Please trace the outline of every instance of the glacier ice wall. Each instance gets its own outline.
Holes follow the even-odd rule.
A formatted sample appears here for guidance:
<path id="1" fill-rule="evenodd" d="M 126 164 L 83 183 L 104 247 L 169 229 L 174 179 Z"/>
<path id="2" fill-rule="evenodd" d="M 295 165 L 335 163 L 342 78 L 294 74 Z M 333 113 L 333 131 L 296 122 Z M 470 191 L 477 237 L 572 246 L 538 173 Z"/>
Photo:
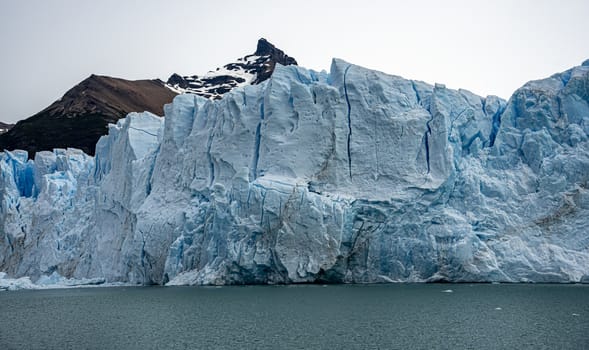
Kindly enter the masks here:
<path id="1" fill-rule="evenodd" d="M 231 92 L 219 101 L 209 101 L 194 95 L 181 95 L 165 108 L 165 120 L 148 113 L 134 113 L 110 127 L 109 134 L 97 143 L 95 159 L 73 149 L 37 153 L 33 162 L 22 152 L 0 152 L 0 270 L 12 277 L 30 276 L 33 280 L 56 274 L 69 278 L 145 284 L 219 284 L 329 282 L 360 283 L 406 281 L 589 282 L 589 65 L 584 65 L 546 79 L 527 83 L 506 102 L 494 96 L 482 98 L 462 89 L 458 91 L 373 71 L 335 59 L 328 74 L 293 66 L 277 67 L 270 81 Z"/>

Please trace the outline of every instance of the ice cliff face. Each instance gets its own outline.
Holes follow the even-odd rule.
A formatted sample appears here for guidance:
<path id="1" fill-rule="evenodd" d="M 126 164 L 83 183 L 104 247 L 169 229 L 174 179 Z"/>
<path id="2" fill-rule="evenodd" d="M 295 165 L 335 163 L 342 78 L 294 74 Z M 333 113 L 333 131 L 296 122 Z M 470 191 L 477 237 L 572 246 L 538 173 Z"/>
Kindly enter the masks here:
<path id="1" fill-rule="evenodd" d="M 452 90 L 369 70 L 334 59 L 330 72 L 319 73 L 295 66 L 277 67 L 270 81 L 234 90 L 216 102 L 193 95 L 181 95 L 165 108 L 165 121 L 148 113 L 131 115 L 110 127 L 109 135 L 98 141 L 95 159 L 73 149 L 39 153 L 32 162 L 21 152 L 0 154 L 0 270 L 12 277 L 30 276 L 33 281 L 44 276 L 151 284 L 192 284 L 431 281 L 519 281 L 552 282 L 589 281 L 589 63 L 543 80 L 531 82 L 519 89 L 507 103 L 496 97 L 482 98 L 464 90 Z"/>

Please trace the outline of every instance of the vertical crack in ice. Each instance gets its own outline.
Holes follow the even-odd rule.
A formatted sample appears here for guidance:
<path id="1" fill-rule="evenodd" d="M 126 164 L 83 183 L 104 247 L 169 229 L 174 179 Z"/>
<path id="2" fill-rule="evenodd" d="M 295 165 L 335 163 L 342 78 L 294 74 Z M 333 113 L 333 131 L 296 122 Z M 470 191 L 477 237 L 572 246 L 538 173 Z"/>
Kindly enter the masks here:
<path id="1" fill-rule="evenodd" d="M 429 138 L 432 133 L 430 124 L 433 120 L 434 116 L 432 114 L 431 117 L 426 123 L 427 130 L 424 135 L 425 141 L 426 160 L 427 166 L 427 173 L 429 174 L 431 170 L 430 165 L 430 155 Z"/>
<path id="2" fill-rule="evenodd" d="M 210 131 L 209 137 L 207 143 L 207 160 L 209 164 L 209 168 L 210 174 L 209 173 L 210 181 L 209 186 L 212 186 L 214 182 L 215 177 L 215 173 L 214 164 L 211 154 L 211 148 L 213 140 L 214 134 L 214 129 Z"/>
<path id="3" fill-rule="evenodd" d="M 560 95 L 556 95 L 555 98 L 557 105 L 557 114 L 558 112 L 557 119 L 560 120 L 561 120 L 565 113 L 564 112 L 562 106 L 562 99 Z"/>
<path id="4" fill-rule="evenodd" d="M 93 177 L 94 181 L 97 182 L 102 178 L 101 174 L 102 174 L 101 164 L 100 160 L 101 160 L 98 154 L 96 154 L 95 157 L 95 164 L 94 168 Z"/>
<path id="5" fill-rule="evenodd" d="M 504 111 L 504 106 L 499 106 L 499 107 L 495 113 L 492 118 L 492 129 L 489 138 L 489 147 L 493 147 L 499 130 L 501 125 L 501 117 Z"/>
<path id="6" fill-rule="evenodd" d="M 430 115 L 430 117 L 426 124 L 427 129 L 424 135 L 425 152 L 427 168 L 427 173 L 429 174 L 431 170 L 430 165 L 430 155 L 429 140 L 432 133 L 430 124 L 433 120 L 434 117 L 431 111 L 431 105 L 432 101 L 430 101 L 430 107 L 423 106 L 421 97 L 418 91 L 416 86 L 415 81 L 411 80 L 411 85 L 415 95 L 418 105 L 427 110 Z"/>
<path id="7" fill-rule="evenodd" d="M 262 189 L 260 192 L 262 198 L 261 203 L 261 210 L 260 223 L 260 227 L 263 227 L 264 213 L 264 208 L 267 192 L 267 190 L 266 189 Z"/>
<path id="8" fill-rule="evenodd" d="M 252 160 L 252 164 L 249 178 L 250 182 L 253 182 L 257 177 L 257 170 L 259 158 L 260 145 L 261 139 L 261 129 L 262 123 L 264 119 L 264 101 L 262 100 L 260 107 L 260 120 L 257 125 L 256 129 L 255 138 L 254 152 Z"/>
<path id="9" fill-rule="evenodd" d="M 146 191 L 146 195 L 150 195 L 150 194 L 152 190 L 153 177 L 155 166 L 156 160 L 161 148 L 161 142 L 156 149 L 153 154 L 153 158 L 150 163 L 149 166 L 150 167 L 148 173 L 147 178 Z"/>
<path id="10" fill-rule="evenodd" d="M 251 184 L 248 184 L 248 193 L 246 203 L 248 208 L 250 208 L 250 201 L 252 189 L 251 188 Z"/>
<path id="11" fill-rule="evenodd" d="M 352 177 L 352 173 L 351 166 L 352 162 L 351 157 L 351 150 L 350 145 L 352 133 L 351 120 L 351 105 L 349 99 L 346 80 L 348 72 L 352 65 L 348 65 L 345 70 L 343 80 L 344 88 L 344 92 L 347 105 L 347 120 L 348 124 L 347 147 L 347 151 L 349 171 L 350 180 Z"/>
<path id="12" fill-rule="evenodd" d="M 14 246 L 12 241 L 10 237 L 10 234 L 5 234 L 5 238 L 6 238 L 10 247 L 11 254 L 12 253 L 14 252 Z M 21 229 L 22 231 L 22 228 Z"/>
<path id="13" fill-rule="evenodd" d="M 414 81 L 412 79 L 411 82 L 412 88 L 415 94 L 417 102 L 417 104 L 423 107 L 421 103 L 421 98 L 417 89 Z"/>

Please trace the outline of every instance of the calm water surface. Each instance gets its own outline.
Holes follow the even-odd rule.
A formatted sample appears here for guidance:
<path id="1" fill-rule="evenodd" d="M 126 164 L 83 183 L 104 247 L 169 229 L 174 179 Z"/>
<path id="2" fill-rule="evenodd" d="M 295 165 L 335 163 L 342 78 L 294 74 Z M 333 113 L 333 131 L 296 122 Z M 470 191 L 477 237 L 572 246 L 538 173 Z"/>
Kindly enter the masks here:
<path id="1" fill-rule="evenodd" d="M 589 285 L 441 285 L 401 284 L 403 285 L 339 286 L 293 286 L 195 287 L 97 288 L 38 291 L 0 292 L 0 349 L 296 349 L 589 349 Z"/>

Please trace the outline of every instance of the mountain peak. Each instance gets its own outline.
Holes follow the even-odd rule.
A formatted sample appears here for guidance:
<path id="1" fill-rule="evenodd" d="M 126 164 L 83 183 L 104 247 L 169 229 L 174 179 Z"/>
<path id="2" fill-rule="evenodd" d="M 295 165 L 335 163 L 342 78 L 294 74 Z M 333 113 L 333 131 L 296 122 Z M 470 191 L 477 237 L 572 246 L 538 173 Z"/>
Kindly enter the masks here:
<path id="1" fill-rule="evenodd" d="M 258 40 L 256 52 L 255 51 L 254 55 L 261 56 L 271 56 L 274 60 L 283 65 L 298 65 L 295 59 L 287 55 L 281 50 L 277 48 L 263 37 Z"/>
<path id="2" fill-rule="evenodd" d="M 273 52 L 272 51 L 276 49 L 274 45 L 269 42 L 264 38 L 260 38 L 258 41 L 256 50 L 255 55 L 263 56 L 264 55 L 269 55 Z"/>
<path id="3" fill-rule="evenodd" d="M 166 84 L 171 90 L 181 93 L 190 93 L 199 95 L 209 99 L 221 99 L 223 95 L 237 87 L 251 84 L 253 85 L 258 84 L 268 79 L 272 74 L 277 63 L 283 65 L 297 65 L 297 61 L 293 58 L 287 55 L 264 38 L 258 39 L 256 51 L 222 67 L 201 76 L 196 75 L 184 76 L 175 73 L 171 75 Z"/>

